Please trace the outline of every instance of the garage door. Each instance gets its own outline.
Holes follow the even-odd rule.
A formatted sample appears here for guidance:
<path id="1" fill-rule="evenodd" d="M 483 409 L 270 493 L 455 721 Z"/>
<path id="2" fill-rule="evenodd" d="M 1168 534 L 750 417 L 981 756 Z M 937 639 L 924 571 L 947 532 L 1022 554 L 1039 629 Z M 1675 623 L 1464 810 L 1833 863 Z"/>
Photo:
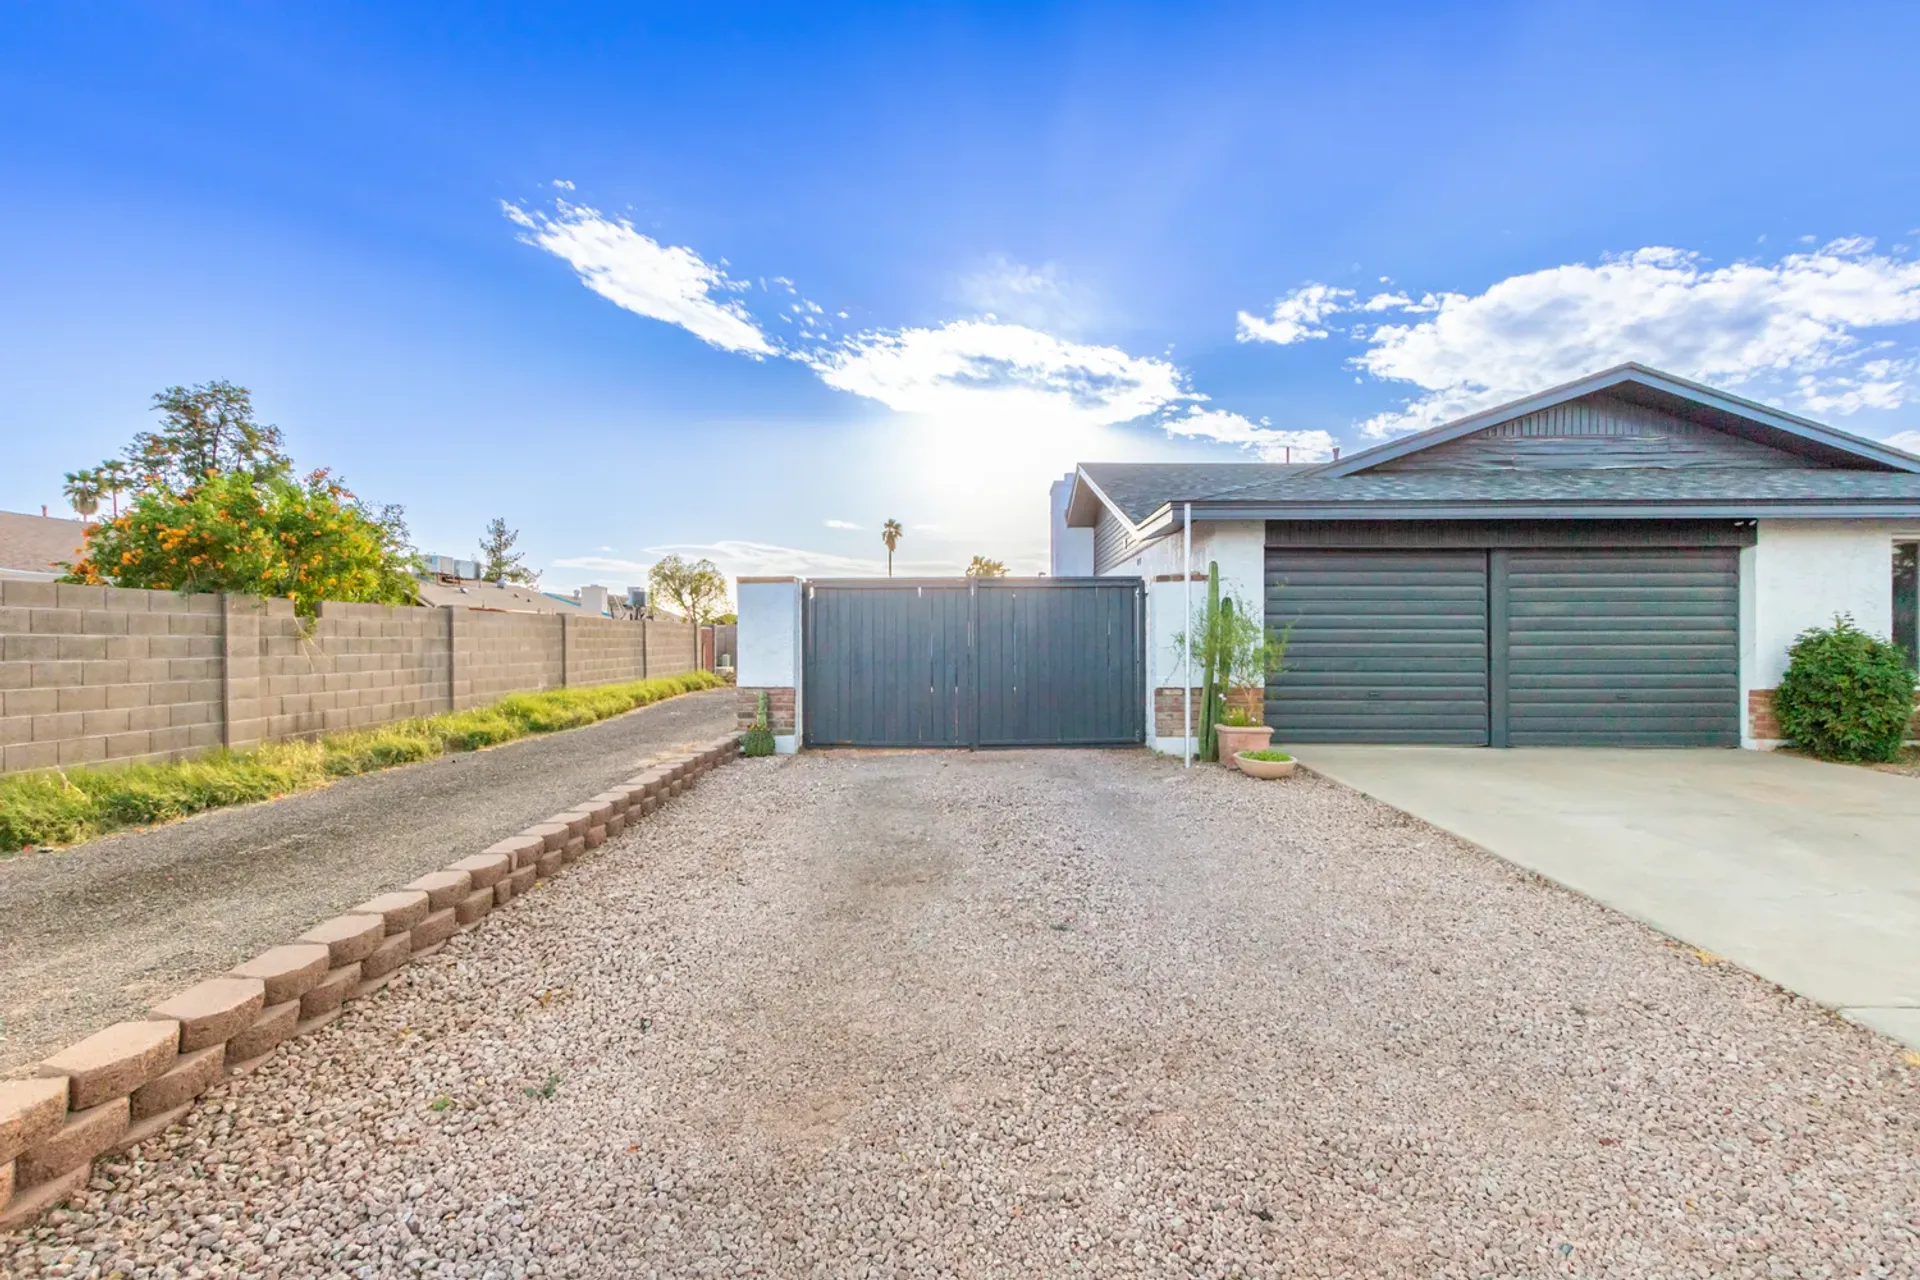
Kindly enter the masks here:
<path id="1" fill-rule="evenodd" d="M 1491 577 L 1496 627 L 1492 678 L 1496 745 L 1733 746 L 1739 744 L 1738 615 L 1737 553 L 1729 547 L 1693 550 L 1493 551 Z M 1505 744 L 1497 727 L 1505 720 Z"/>
<path id="2" fill-rule="evenodd" d="M 1269 625 L 1291 628 L 1285 673 L 1268 685 L 1266 715 L 1278 741 L 1486 745 L 1488 741 L 1489 697 L 1487 559 L 1485 551 L 1269 551 L 1265 570 Z"/>

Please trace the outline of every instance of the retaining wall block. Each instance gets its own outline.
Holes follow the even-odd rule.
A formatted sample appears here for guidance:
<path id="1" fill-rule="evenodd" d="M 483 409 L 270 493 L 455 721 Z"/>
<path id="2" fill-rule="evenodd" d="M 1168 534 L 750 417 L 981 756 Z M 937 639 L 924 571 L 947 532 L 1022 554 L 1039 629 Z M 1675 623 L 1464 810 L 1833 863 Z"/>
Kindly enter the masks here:
<path id="1" fill-rule="evenodd" d="M 589 817 L 589 826 L 604 825 L 616 811 L 614 801 L 606 797 L 596 797 L 578 806 L 578 811 L 586 813 Z M 625 807 L 622 802 L 621 809 Z"/>
<path id="2" fill-rule="evenodd" d="M 590 849 L 597 848 L 604 844 L 608 837 L 608 827 L 604 824 L 590 826 L 587 830 L 585 838 L 585 848 Z"/>
<path id="3" fill-rule="evenodd" d="M 544 839 L 537 835 L 523 834 L 499 842 L 485 850 L 481 856 L 503 854 L 511 859 L 510 871 L 533 864 L 545 846 Z"/>
<path id="4" fill-rule="evenodd" d="M 549 879 L 559 871 L 563 863 L 563 854 L 559 851 L 549 851 L 542 854 L 535 868 L 538 878 L 542 880 Z"/>
<path id="5" fill-rule="evenodd" d="M 300 1010 L 302 1019 L 314 1018 L 337 1009 L 354 990 L 361 978 L 362 966 L 358 961 L 329 970 L 320 982 L 302 996 Z"/>
<path id="6" fill-rule="evenodd" d="M 473 890 L 489 889 L 507 876 L 514 867 L 513 857 L 504 853 L 486 853 L 461 859 L 449 864 L 446 870 L 467 873 Z"/>
<path id="7" fill-rule="evenodd" d="M 257 978 L 220 977 L 204 981 L 151 1008 L 150 1017 L 163 1020 L 172 1019 L 180 1024 L 180 1052 L 190 1052 L 228 1040 L 251 1023 L 265 1006 L 265 984 Z"/>
<path id="8" fill-rule="evenodd" d="M 560 850 L 569 835 L 568 828 L 564 823 L 546 822 L 529 827 L 523 834 L 541 840 L 544 851 L 553 852 Z"/>
<path id="9" fill-rule="evenodd" d="M 491 910 L 494 900 L 494 891 L 492 887 L 483 887 L 472 890 L 455 908 L 459 928 L 469 929 L 475 926 Z"/>
<path id="10" fill-rule="evenodd" d="M 612 815 L 624 814 L 630 806 L 629 794 L 623 789 L 617 788 L 600 793 L 587 802 L 587 807 L 597 807 L 602 801 L 610 805 Z"/>
<path id="11" fill-rule="evenodd" d="M 83 1039 L 48 1058 L 38 1067 L 38 1075 L 65 1079 L 69 1087 L 68 1110 L 84 1111 L 116 1097 L 127 1095 L 169 1069 L 178 1054 L 180 1038 L 179 1024 L 158 1020 L 120 1022 Z"/>
<path id="12" fill-rule="evenodd" d="M 493 887 L 494 899 L 495 908 L 503 907 L 513 900 L 515 893 L 511 873 L 508 878 L 499 882 Z"/>
<path id="13" fill-rule="evenodd" d="M 118 1097 L 85 1110 L 69 1112 L 57 1129 L 16 1158 L 16 1188 L 24 1190 L 52 1180 L 77 1168 L 85 1169 L 94 1156 L 107 1150 L 120 1140 L 129 1126 L 129 1100 L 125 1097 Z"/>
<path id="14" fill-rule="evenodd" d="M 21 1152 L 39 1142 L 58 1128 L 67 1114 L 70 1091 L 66 1080 L 52 1078 L 0 1079 L 0 1164 L 11 1164 Z"/>
<path id="15" fill-rule="evenodd" d="M 378 949 L 361 962 L 360 984 L 355 989 L 355 997 L 363 993 L 367 985 L 385 978 L 405 964 L 411 952 L 411 936 L 410 931 L 389 935 Z"/>
<path id="16" fill-rule="evenodd" d="M 605 829 L 608 838 L 616 838 L 624 832 L 627 820 L 626 815 L 623 813 L 610 816 Z"/>
<path id="17" fill-rule="evenodd" d="M 586 841 L 584 835 L 570 838 L 563 848 L 563 863 L 571 864 L 579 859 L 586 849 Z"/>
<path id="18" fill-rule="evenodd" d="M 0 1211 L 4 1209 L 12 1197 L 15 1174 L 15 1164 L 11 1161 L 0 1163 Z"/>
<path id="19" fill-rule="evenodd" d="M 456 906 L 472 889 L 471 877 L 465 872 L 439 871 L 426 874 L 409 883 L 406 889 L 427 893 L 430 912 L 436 912 Z"/>
<path id="20" fill-rule="evenodd" d="M 323 1028 L 339 1018 L 345 1010 L 336 1008 L 310 1018 L 303 1017 L 294 1025 L 293 1038 L 305 1037 Z"/>
<path id="21" fill-rule="evenodd" d="M 34 1221 L 43 1213 L 66 1200 L 73 1194 L 85 1186 L 90 1177 L 90 1165 L 82 1165 L 37 1186 L 28 1188 L 19 1182 L 17 1169 L 15 1175 L 15 1195 L 0 1210 L 0 1232 L 10 1231 Z"/>
<path id="22" fill-rule="evenodd" d="M 336 968 L 364 960 L 378 948 L 386 935 L 385 920 L 377 916 L 359 915 L 342 915 L 317 925 L 300 935 L 299 942 L 324 944 L 328 947 L 330 967 Z"/>
<path id="23" fill-rule="evenodd" d="M 266 1007 L 255 1021 L 227 1042 L 226 1071 L 229 1076 L 248 1073 L 270 1054 L 279 1044 L 290 1036 L 299 1017 L 300 1002 L 296 999 Z"/>
<path id="24" fill-rule="evenodd" d="M 350 914 L 378 916 L 383 919 L 388 936 L 405 933 L 424 919 L 431 909 L 428 894 L 418 890 L 394 892 L 379 895 L 356 907 L 350 909 Z"/>
<path id="25" fill-rule="evenodd" d="M 569 810 L 554 816 L 549 822 L 563 825 L 567 828 L 568 839 L 584 837 L 586 831 L 593 821 L 590 814 L 581 810 Z"/>
<path id="26" fill-rule="evenodd" d="M 417 956 L 428 948 L 437 946 L 450 938 L 459 928 L 456 908 L 449 907 L 432 912 L 412 930 L 412 954 Z"/>
<path id="27" fill-rule="evenodd" d="M 533 887 L 539 874 L 537 862 L 535 865 L 525 866 L 516 869 L 508 879 L 512 897 L 517 897 L 529 892 Z"/>
<path id="28" fill-rule="evenodd" d="M 263 982 L 265 1003 L 271 1006 L 300 998 L 324 978 L 332 962 L 330 946 L 319 943 L 304 942 L 274 947 L 230 971 L 232 976 L 258 978 Z"/>
<path id="29" fill-rule="evenodd" d="M 137 1123 L 171 1111 L 193 1100 L 223 1076 L 225 1044 L 216 1044 L 178 1057 L 172 1067 L 130 1095 L 130 1118 Z"/>

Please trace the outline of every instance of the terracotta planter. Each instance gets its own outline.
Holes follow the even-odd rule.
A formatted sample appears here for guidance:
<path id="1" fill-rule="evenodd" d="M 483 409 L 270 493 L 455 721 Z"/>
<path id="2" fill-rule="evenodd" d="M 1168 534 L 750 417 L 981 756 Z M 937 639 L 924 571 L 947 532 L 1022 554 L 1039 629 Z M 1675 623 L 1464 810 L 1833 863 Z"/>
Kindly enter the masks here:
<path id="1" fill-rule="evenodd" d="M 1240 770 L 1251 777 L 1261 779 L 1275 779 L 1289 777 L 1295 772 L 1297 762 L 1293 760 L 1275 761 L 1252 759 L 1243 755 L 1235 757 L 1235 763 Z"/>
<path id="2" fill-rule="evenodd" d="M 1266 749 L 1274 729 L 1267 725 L 1237 726 L 1220 725 L 1215 727 L 1219 759 L 1230 768 L 1238 767 L 1237 756 L 1239 752 Z"/>

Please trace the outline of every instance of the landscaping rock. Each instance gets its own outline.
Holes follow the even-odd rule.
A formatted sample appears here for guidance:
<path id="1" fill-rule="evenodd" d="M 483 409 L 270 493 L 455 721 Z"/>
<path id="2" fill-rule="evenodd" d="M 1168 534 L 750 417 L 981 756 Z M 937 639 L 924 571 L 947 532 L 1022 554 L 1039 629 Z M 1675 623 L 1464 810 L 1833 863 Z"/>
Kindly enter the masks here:
<path id="1" fill-rule="evenodd" d="M 130 1093 L 170 1068 L 179 1051 L 180 1026 L 166 1021 L 149 1020 L 118 1023 L 68 1047 L 40 1064 L 39 1075 L 66 1078 L 69 1088 L 68 1109 L 77 1112 Z"/>
<path id="2" fill-rule="evenodd" d="M 256 978 L 223 977 L 206 980 L 152 1007 L 149 1015 L 155 1019 L 176 1021 L 180 1028 L 179 1050 L 184 1054 L 226 1041 L 253 1021 L 265 1006 L 265 983 Z"/>
<path id="3" fill-rule="evenodd" d="M 19 1183 L 17 1171 L 15 1177 L 15 1192 L 12 1199 L 0 1205 L 0 1232 L 8 1232 L 32 1223 L 48 1210 L 64 1202 L 72 1195 L 86 1186 L 90 1176 L 90 1166 L 84 1164 L 30 1188 Z"/>
<path id="4" fill-rule="evenodd" d="M 122 1137 L 108 1150 L 108 1154 L 119 1155 L 131 1152 L 142 1143 L 162 1133 L 185 1118 L 190 1112 L 192 1104 L 188 1102 L 167 1111 L 155 1114 L 131 1123 Z"/>
<path id="5" fill-rule="evenodd" d="M 259 979 L 264 983 L 264 1002 L 270 1006 L 298 999 L 324 978 L 332 961 L 330 945 L 307 942 L 274 947 L 230 971 L 232 976 Z"/>

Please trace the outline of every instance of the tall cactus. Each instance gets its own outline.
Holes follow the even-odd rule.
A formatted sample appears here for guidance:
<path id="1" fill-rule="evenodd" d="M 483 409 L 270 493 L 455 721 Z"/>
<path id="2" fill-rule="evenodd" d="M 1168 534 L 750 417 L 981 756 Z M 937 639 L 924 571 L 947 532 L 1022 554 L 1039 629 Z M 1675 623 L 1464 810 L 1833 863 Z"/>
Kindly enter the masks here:
<path id="1" fill-rule="evenodd" d="M 1202 761 L 1217 761 L 1217 744 L 1214 731 L 1219 719 L 1218 707 L 1220 700 L 1219 681 L 1223 675 L 1220 671 L 1220 617 L 1222 605 L 1217 562 L 1209 562 L 1207 604 L 1201 627 L 1201 654 L 1204 671 L 1204 680 L 1199 731 L 1198 754 Z"/>

